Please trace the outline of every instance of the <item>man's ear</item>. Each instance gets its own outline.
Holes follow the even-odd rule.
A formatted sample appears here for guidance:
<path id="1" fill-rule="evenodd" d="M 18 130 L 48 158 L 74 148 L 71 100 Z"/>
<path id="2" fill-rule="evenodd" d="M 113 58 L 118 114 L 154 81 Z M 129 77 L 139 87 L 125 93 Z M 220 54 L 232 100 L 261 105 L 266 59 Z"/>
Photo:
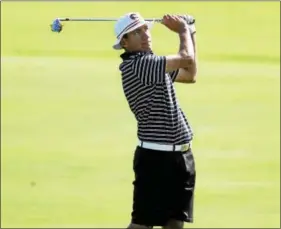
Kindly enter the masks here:
<path id="1" fill-rule="evenodd" d="M 123 38 L 120 43 L 121 46 L 124 47 L 126 46 L 126 44 Z"/>
<path id="2" fill-rule="evenodd" d="M 127 37 L 123 37 L 121 41 L 120 40 L 121 47 L 122 47 L 126 48 L 127 46 Z"/>

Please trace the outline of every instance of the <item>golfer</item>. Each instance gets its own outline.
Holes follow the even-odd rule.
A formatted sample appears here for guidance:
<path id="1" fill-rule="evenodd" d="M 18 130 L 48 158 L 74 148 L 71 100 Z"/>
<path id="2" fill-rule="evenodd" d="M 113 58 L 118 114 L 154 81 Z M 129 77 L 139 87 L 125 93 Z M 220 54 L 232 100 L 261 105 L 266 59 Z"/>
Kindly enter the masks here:
<path id="1" fill-rule="evenodd" d="M 178 51 L 175 55 L 161 56 L 152 53 L 152 44 L 150 30 L 152 23 L 146 22 L 139 13 L 128 13 L 120 18 L 115 26 L 116 41 L 112 48 L 119 50 L 125 49 L 121 55 L 122 61 L 119 67 L 122 77 L 122 85 L 129 107 L 137 122 L 137 129 L 138 142 L 134 153 L 133 166 L 135 176 L 134 183 L 132 218 L 128 228 L 150 228 L 157 226 L 174 229 L 183 228 L 185 222 L 193 223 L 193 205 L 195 181 L 195 167 L 191 144 L 193 133 L 188 121 L 181 108 L 175 92 L 173 82 L 188 83 L 195 83 L 196 75 L 195 34 L 190 32 L 190 28 L 185 19 L 175 15 L 165 15 L 162 19 L 162 24 L 172 31 L 178 34 L 180 42 Z"/>

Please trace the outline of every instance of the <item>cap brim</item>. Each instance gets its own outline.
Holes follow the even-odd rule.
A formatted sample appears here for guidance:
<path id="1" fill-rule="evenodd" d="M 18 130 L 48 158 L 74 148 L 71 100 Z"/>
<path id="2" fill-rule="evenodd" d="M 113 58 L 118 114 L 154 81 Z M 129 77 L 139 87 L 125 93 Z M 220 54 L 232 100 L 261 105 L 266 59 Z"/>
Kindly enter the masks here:
<path id="1" fill-rule="evenodd" d="M 143 24 L 147 24 L 148 25 L 148 29 L 151 29 L 153 26 L 154 22 L 150 22 L 146 21 L 143 23 L 137 24 L 137 25 L 133 27 L 129 30 L 126 32 L 128 33 L 138 28 L 139 27 L 145 25 Z M 113 49 L 117 50 L 121 50 L 122 49 L 122 45 L 121 47 L 120 43 L 123 36 L 120 37 L 120 38 L 116 40 L 115 44 L 113 45 Z"/>

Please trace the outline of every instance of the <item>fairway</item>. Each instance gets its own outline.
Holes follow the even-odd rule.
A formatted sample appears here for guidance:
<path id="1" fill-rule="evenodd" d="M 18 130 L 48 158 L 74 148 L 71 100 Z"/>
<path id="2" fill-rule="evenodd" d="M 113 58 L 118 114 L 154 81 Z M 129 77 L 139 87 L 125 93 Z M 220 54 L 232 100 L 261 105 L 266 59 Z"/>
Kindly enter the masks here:
<path id="1" fill-rule="evenodd" d="M 1 228 L 54 227 L 114 227 L 125 228 L 129 223 L 131 213 L 133 180 L 132 159 L 137 140 L 136 131 L 137 125 L 123 94 L 119 66 L 121 52 L 113 51 L 114 35 L 114 22 L 67 22 L 62 33 L 52 33 L 49 26 L 56 17 L 118 17 L 128 12 L 138 11 L 145 17 L 160 17 L 166 13 L 189 13 L 195 16 L 197 23 L 197 36 L 199 67 L 197 83 L 192 85 L 176 84 L 176 90 L 180 104 L 187 116 L 195 134 L 193 148 L 197 170 L 194 223 L 185 227 L 202 228 L 232 228 L 236 227 L 261 228 L 280 228 L 280 11 L 280 2 L 266 2 L 137 2 L 133 3 L 125 2 L 1 2 L 1 201 Z M 152 30 L 154 52 L 160 55 L 175 54 L 179 47 L 178 36 L 157 23 Z"/>

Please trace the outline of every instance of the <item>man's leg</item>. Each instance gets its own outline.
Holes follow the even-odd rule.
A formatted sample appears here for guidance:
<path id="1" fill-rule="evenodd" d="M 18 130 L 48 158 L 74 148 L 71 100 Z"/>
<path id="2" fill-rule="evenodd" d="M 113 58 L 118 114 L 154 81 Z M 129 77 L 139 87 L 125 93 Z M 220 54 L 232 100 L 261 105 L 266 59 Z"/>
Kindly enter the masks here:
<path id="1" fill-rule="evenodd" d="M 172 180 L 167 188 L 170 189 L 170 193 L 174 193 L 172 195 L 173 198 L 170 200 L 169 205 L 171 207 L 173 214 L 169 220 L 163 228 L 164 229 L 184 229 L 184 222 L 193 222 L 193 205 L 195 182 L 195 165 L 193 155 L 191 150 L 187 151 L 188 152 L 178 154 L 176 160 L 180 162 L 174 163 L 178 166 L 173 170 L 176 171 Z"/>
<path id="2" fill-rule="evenodd" d="M 154 227 L 145 225 L 146 223 L 151 221 L 151 217 L 150 210 L 153 206 L 151 204 L 153 199 L 155 199 L 153 195 L 152 196 L 150 191 L 151 187 L 150 185 L 151 181 L 150 180 L 153 176 L 153 172 L 155 165 L 149 162 L 151 161 L 151 153 L 146 149 L 139 147 L 137 147 L 135 151 L 133 162 L 133 168 L 135 175 L 135 179 L 133 183 L 134 187 L 133 194 L 133 204 L 132 215 L 131 213 L 132 218 L 130 223 L 126 229 L 151 229 Z"/>
<path id="3" fill-rule="evenodd" d="M 184 222 L 182 221 L 172 219 L 170 220 L 169 220 L 167 224 L 163 227 L 161 228 L 166 229 L 183 229 L 184 227 Z"/>

